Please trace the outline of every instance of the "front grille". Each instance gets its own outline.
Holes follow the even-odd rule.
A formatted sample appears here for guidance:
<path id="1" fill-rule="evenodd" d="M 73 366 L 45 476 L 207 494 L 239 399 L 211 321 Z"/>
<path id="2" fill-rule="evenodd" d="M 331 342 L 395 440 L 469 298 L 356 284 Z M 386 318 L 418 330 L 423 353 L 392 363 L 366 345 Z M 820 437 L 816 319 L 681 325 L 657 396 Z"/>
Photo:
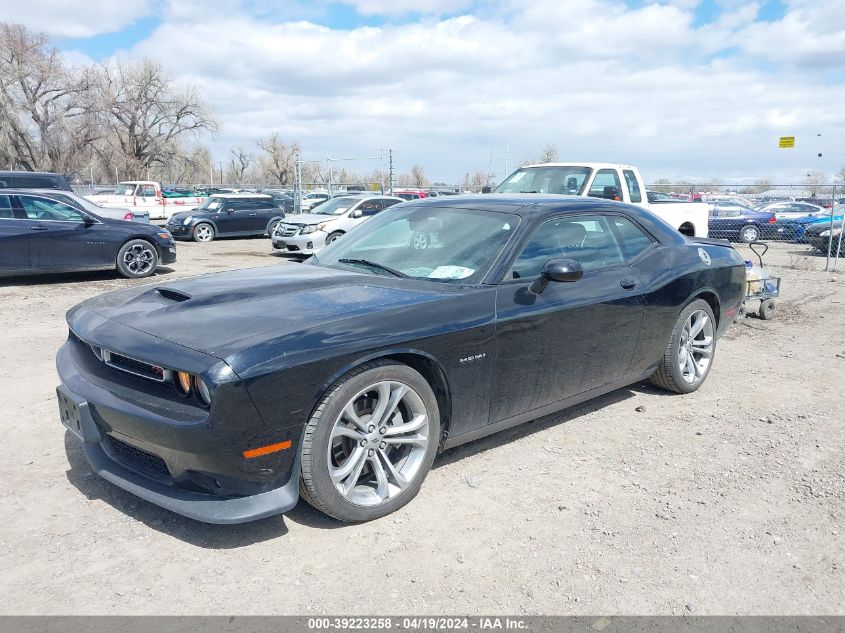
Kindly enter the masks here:
<path id="1" fill-rule="evenodd" d="M 299 225 L 280 224 L 276 232 L 278 236 L 285 237 L 292 237 L 298 233 L 301 228 Z"/>
<path id="2" fill-rule="evenodd" d="M 166 382 L 169 372 L 161 367 L 106 350 L 102 350 L 103 359 L 107 365 L 125 372 L 160 382 Z"/>
<path id="3" fill-rule="evenodd" d="M 111 459 L 117 463 L 144 476 L 151 478 L 163 483 L 173 483 L 170 473 L 163 459 L 156 455 L 130 445 L 107 434 L 103 445 L 106 452 Z"/>

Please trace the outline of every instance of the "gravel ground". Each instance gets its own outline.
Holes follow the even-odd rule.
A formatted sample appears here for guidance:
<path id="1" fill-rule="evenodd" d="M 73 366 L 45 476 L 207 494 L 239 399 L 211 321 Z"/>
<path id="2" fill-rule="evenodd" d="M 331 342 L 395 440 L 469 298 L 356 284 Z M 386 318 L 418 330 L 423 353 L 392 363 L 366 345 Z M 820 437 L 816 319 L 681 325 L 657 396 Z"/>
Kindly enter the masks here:
<path id="1" fill-rule="evenodd" d="M 845 614 L 845 395 L 845 275 L 786 269 L 776 320 L 747 319 L 721 339 L 713 370 L 703 388 L 689 396 L 667 395 L 643 384 L 623 389 L 580 407 L 453 450 L 439 457 L 418 498 L 398 513 L 365 525 L 345 526 L 329 520 L 302 502 L 287 515 L 240 526 L 213 526 L 193 522 L 136 499 L 92 474 L 76 440 L 61 427 L 56 410 L 54 354 L 66 335 L 63 312 L 86 297 L 133 283 L 108 273 L 6 280 L 0 284 L 4 328 L 0 332 L 0 412 L 7 431 L 0 449 L 0 588 L 6 614 L 399 614 L 404 613 L 633 614 Z M 179 262 L 155 281 L 209 271 L 267 265 L 292 265 L 270 254 L 266 238 L 179 245 Z"/>

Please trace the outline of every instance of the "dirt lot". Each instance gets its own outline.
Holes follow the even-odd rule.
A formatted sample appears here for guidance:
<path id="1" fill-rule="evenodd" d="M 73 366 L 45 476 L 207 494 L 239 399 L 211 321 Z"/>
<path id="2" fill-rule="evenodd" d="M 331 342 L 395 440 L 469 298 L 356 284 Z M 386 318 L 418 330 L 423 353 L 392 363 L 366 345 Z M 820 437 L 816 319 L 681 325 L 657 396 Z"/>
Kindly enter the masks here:
<path id="1" fill-rule="evenodd" d="M 643 385 L 617 391 L 590 404 L 454 450 L 439 457 L 418 498 L 395 515 L 364 525 L 343 527 L 301 504 L 287 515 L 241 526 L 213 526 L 192 522 L 135 498 L 92 475 L 76 440 L 64 432 L 56 414 L 54 354 L 66 335 L 63 312 L 86 297 L 132 283 L 107 273 L 10 281 L 1 284 L 0 409 L 6 433 L 0 451 L 0 543 L 0 591 L 4 613 L 119 614 L 455 613 L 644 614 L 845 614 L 845 275 L 787 269 L 777 319 L 768 322 L 750 317 L 721 339 L 713 370 L 701 390 L 690 396 L 667 395 Z M 267 239 L 179 245 L 179 262 L 158 280 L 237 267 L 290 264 L 270 255 Z"/>

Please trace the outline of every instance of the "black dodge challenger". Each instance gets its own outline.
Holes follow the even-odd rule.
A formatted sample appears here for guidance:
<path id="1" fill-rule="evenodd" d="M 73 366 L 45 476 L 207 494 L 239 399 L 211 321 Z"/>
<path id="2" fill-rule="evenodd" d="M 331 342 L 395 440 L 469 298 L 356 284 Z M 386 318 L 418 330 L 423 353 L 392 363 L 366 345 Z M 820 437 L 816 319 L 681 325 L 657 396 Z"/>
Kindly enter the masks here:
<path id="1" fill-rule="evenodd" d="M 686 237 L 639 207 L 597 199 L 529 195 L 422 200 L 402 204 L 361 225 L 304 264 L 234 271 L 113 292 L 84 302 L 68 312 L 69 336 L 58 355 L 60 419 L 81 441 L 87 459 L 100 476 L 153 503 L 202 522 L 241 523 L 287 511 L 302 497 L 316 508 L 342 521 L 366 521 L 394 511 L 415 497 L 438 451 L 531 420 L 647 378 L 663 388 L 684 394 L 698 389 L 711 369 L 717 340 L 733 321 L 744 295 L 745 265 L 728 243 Z"/>

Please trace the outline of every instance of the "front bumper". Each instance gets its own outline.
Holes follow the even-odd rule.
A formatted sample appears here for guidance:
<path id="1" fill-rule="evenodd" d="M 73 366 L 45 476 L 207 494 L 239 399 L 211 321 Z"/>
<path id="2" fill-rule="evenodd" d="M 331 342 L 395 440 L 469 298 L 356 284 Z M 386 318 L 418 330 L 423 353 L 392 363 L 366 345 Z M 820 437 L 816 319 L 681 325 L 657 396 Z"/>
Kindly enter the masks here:
<path id="1" fill-rule="evenodd" d="M 121 488 L 156 505 L 193 519 L 210 523 L 241 523 L 281 513 L 294 507 L 298 501 L 299 471 L 298 430 L 294 428 L 271 431 L 265 427 L 244 389 L 242 401 L 235 397 L 231 405 L 216 413 L 176 402 L 169 405 L 162 385 L 120 372 L 112 378 L 113 369 L 101 364 L 81 340 L 72 335 L 57 355 L 57 367 L 62 383 L 57 389 L 61 422 L 82 441 L 83 453 L 96 473 Z M 246 460 L 241 454 L 242 449 L 270 443 L 269 438 L 292 441 L 291 450 Z"/>
<path id="2" fill-rule="evenodd" d="M 160 248 L 161 254 L 160 263 L 165 264 L 171 264 L 176 262 L 177 258 L 175 244 L 168 244 Z"/>
<path id="3" fill-rule="evenodd" d="M 296 235 L 289 237 L 284 237 L 274 234 L 272 238 L 273 248 L 281 250 L 290 253 L 306 255 L 311 255 L 317 252 L 323 248 L 328 234 L 320 230 L 312 233 L 303 235 Z"/>
<path id="4" fill-rule="evenodd" d="M 172 234 L 174 238 L 190 238 L 193 226 L 189 225 L 177 224 L 172 224 L 168 223 L 165 228 Z"/>

